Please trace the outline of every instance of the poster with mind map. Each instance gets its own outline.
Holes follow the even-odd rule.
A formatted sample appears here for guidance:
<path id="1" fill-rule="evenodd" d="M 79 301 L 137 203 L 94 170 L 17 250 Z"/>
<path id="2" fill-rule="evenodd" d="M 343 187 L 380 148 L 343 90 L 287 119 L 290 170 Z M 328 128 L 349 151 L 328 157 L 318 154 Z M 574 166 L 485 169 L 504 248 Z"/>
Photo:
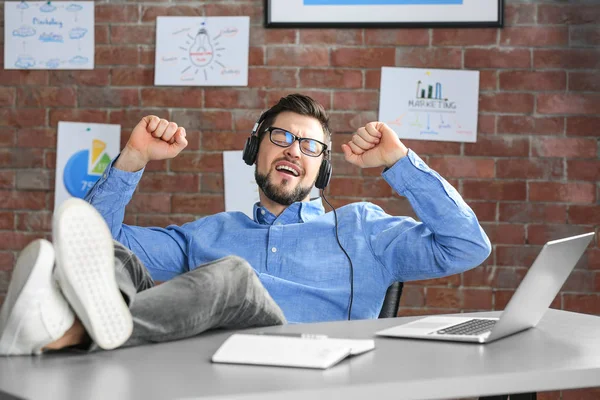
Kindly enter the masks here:
<path id="1" fill-rule="evenodd" d="M 476 142 L 477 135 L 479 85 L 479 71 L 428 69 L 382 67 L 381 79 L 379 120 L 388 124 L 401 138 L 408 139 L 462 142 Z"/>
<path id="2" fill-rule="evenodd" d="M 249 17 L 157 17 L 155 65 L 155 85 L 184 86 L 248 86 L 249 22 Z"/>
<path id="3" fill-rule="evenodd" d="M 16 1 L 7 1 L 3 4 L 5 8 L 4 35 L 5 39 L 4 64 L 6 69 L 61 69 L 78 70 L 94 68 L 94 1 L 48 1 L 38 2 Z"/>

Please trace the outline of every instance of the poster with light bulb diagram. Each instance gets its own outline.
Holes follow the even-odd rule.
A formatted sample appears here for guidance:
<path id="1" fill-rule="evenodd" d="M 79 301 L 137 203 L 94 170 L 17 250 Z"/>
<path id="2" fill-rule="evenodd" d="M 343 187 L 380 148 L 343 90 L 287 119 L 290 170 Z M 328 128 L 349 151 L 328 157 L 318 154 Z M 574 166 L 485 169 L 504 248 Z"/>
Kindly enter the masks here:
<path id="1" fill-rule="evenodd" d="M 4 61 L 5 69 L 64 69 L 77 70 L 94 68 L 94 1 L 45 1 L 41 2 L 15 1 L 6 1 L 4 5 L 5 9 L 5 44 Z"/>
<path id="2" fill-rule="evenodd" d="M 428 69 L 383 67 L 381 77 L 379 120 L 388 124 L 401 138 L 408 139 L 462 142 L 476 142 L 477 135 L 479 85 L 479 71 Z"/>
<path id="3" fill-rule="evenodd" d="M 249 17 L 157 17 L 155 69 L 155 85 L 182 86 L 248 86 L 249 24 Z"/>

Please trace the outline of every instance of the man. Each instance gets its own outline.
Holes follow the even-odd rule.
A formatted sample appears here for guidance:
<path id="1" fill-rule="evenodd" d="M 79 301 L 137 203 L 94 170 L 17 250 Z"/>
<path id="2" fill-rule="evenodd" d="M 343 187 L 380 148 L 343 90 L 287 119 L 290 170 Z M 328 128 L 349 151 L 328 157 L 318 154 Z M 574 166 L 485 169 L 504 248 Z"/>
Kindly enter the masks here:
<path id="1" fill-rule="evenodd" d="M 309 194 L 331 149 L 327 114 L 322 106 L 307 96 L 295 94 L 283 98 L 261 117 L 257 137 L 255 177 L 259 188 L 260 202 L 255 205 L 253 220 L 238 212 L 219 213 L 184 225 L 164 228 L 143 228 L 123 224 L 124 212 L 148 162 L 176 157 L 187 144 L 185 130 L 174 123 L 151 116 L 143 118 L 133 131 L 127 145 L 87 196 L 87 200 L 98 210 L 109 226 L 112 236 L 137 256 L 154 279 L 168 282 L 155 288 L 138 293 L 134 304 L 147 292 L 146 301 L 153 304 L 154 314 L 142 324 L 136 324 L 136 311 L 132 309 L 135 336 L 139 325 L 154 325 L 144 334 L 150 338 L 168 316 L 160 311 L 166 304 L 185 305 L 199 289 L 172 293 L 170 297 L 149 299 L 151 292 L 169 283 L 174 290 L 178 279 L 203 268 L 197 267 L 234 254 L 247 261 L 264 287 L 290 322 L 312 322 L 344 319 L 377 318 L 386 290 L 392 282 L 434 278 L 462 272 L 479 264 L 490 254 L 490 243 L 473 213 L 454 188 L 432 170 L 413 152 L 407 149 L 388 126 L 380 122 L 370 123 L 358 130 L 342 148 L 347 161 L 362 168 L 384 167 L 383 177 L 397 193 L 407 197 L 422 222 L 406 217 L 391 216 L 371 203 L 350 204 L 337 210 L 337 215 L 326 213 L 320 199 L 310 200 Z M 167 331 L 155 341 L 172 339 L 172 326 L 167 325 Z M 190 330 L 187 336 L 201 332 Z"/>

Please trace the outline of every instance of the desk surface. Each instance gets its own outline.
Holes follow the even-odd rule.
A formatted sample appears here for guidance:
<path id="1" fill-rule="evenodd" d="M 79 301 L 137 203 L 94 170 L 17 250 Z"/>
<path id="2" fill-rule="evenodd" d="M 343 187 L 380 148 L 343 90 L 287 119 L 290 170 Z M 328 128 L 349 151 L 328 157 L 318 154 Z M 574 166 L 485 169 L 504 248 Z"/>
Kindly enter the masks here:
<path id="1" fill-rule="evenodd" d="M 600 386 L 600 317 L 555 310 L 549 310 L 536 328 L 484 345 L 376 337 L 376 347 L 374 351 L 348 359 L 327 370 L 212 364 L 209 358 L 232 332 L 214 331 L 187 340 L 83 355 L 57 354 L 34 357 L 0 357 L 0 391 L 29 399 L 47 398 L 96 399 L 168 399 L 179 398 L 304 399 L 308 398 L 341 399 L 389 398 L 434 399 Z M 278 326 L 258 331 L 321 333 L 333 337 L 372 338 L 375 331 L 409 321 L 414 317 L 408 318 Z M 471 314 L 481 316 L 497 316 L 498 312 Z"/>

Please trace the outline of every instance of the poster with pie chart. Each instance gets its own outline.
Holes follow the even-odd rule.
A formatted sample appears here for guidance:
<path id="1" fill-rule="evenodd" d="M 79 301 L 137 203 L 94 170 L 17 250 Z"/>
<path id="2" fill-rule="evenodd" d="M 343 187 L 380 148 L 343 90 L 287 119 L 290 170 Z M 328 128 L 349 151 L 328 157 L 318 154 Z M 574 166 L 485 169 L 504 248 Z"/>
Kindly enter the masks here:
<path id="1" fill-rule="evenodd" d="M 63 202 L 71 197 L 83 198 L 101 176 L 112 160 L 120 153 L 120 125 L 76 122 L 64 122 L 60 121 L 58 127 L 55 202 L 55 210 Z"/>

